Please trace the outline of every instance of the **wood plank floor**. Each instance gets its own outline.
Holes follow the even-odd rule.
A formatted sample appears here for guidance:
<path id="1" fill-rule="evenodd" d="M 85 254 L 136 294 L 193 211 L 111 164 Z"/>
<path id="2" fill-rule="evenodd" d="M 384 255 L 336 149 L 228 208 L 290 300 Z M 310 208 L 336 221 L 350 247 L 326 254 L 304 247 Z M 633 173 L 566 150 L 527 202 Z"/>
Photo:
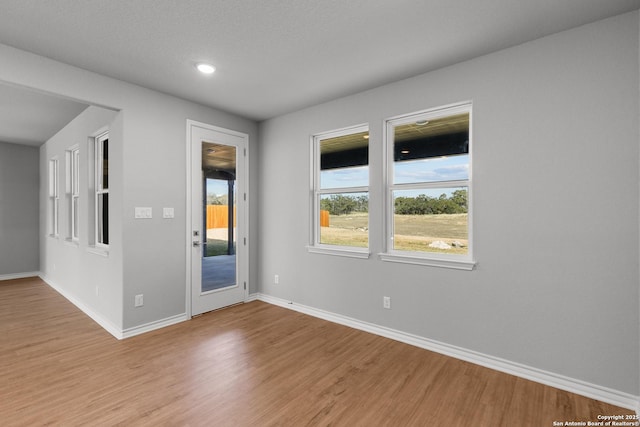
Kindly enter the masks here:
<path id="1" fill-rule="evenodd" d="M 0 281 L 0 425 L 9 426 L 259 426 L 552 426 L 554 421 L 597 421 L 597 415 L 633 414 L 626 410 L 502 373 L 261 302 L 248 303 L 201 316 L 189 321 L 119 342 L 38 278 Z"/>

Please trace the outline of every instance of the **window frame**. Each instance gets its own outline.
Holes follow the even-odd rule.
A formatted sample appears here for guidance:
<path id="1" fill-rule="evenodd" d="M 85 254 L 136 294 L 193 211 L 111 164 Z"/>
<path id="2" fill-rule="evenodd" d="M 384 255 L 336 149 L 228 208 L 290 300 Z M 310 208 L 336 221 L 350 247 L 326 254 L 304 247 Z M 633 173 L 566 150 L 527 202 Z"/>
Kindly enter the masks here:
<path id="1" fill-rule="evenodd" d="M 69 172 L 69 198 L 70 226 L 69 235 L 70 241 L 78 243 L 79 239 L 79 200 L 80 194 L 79 187 L 80 181 L 79 177 L 80 159 L 80 149 L 79 144 L 68 148 Z"/>
<path id="2" fill-rule="evenodd" d="M 384 261 L 450 268 L 464 270 L 472 270 L 476 264 L 473 253 L 473 242 L 472 163 L 473 159 L 472 150 L 473 145 L 472 126 L 472 101 L 458 103 L 392 117 L 385 120 L 384 124 L 385 178 L 385 191 L 384 252 L 378 255 Z M 451 188 L 454 187 L 467 187 L 467 204 L 468 248 L 467 254 L 446 254 L 434 252 L 422 252 L 398 250 L 393 248 L 395 204 L 393 195 L 394 191 L 407 190 L 422 190 Z M 396 126 L 423 120 L 433 120 L 463 113 L 469 113 L 469 121 L 468 178 L 464 180 L 430 181 L 396 184 L 394 180 L 394 156 L 395 134 L 394 130 Z"/>
<path id="3" fill-rule="evenodd" d="M 104 160 L 103 156 L 104 150 L 104 142 L 109 140 L 109 131 L 107 130 L 94 137 L 94 167 L 95 171 L 94 182 L 94 210 L 95 214 L 94 223 L 94 244 L 96 248 L 104 249 L 108 249 L 110 240 L 109 231 L 109 221 L 108 206 L 105 217 L 104 212 L 100 207 L 100 199 L 105 195 L 109 198 L 109 184 L 104 188 L 103 176 Z M 107 243 L 104 243 L 104 238 L 101 225 L 106 223 L 107 237 Z M 109 176 L 108 171 L 108 163 L 107 166 L 107 176 Z"/>
<path id="4" fill-rule="evenodd" d="M 48 196 L 50 209 L 49 214 L 50 224 L 49 222 L 50 231 L 49 235 L 55 238 L 59 238 L 59 160 L 57 156 L 55 156 L 49 159 L 49 192 Z"/>
<path id="5" fill-rule="evenodd" d="M 310 202 L 311 220 L 310 242 L 307 248 L 308 252 L 357 258 L 368 258 L 370 254 L 370 223 L 367 230 L 367 247 L 324 244 L 320 242 L 320 209 L 321 197 L 325 195 L 358 193 L 366 193 L 369 199 L 371 178 L 370 167 L 368 171 L 368 185 L 364 186 L 340 187 L 321 188 L 320 176 L 321 172 L 320 157 L 321 141 L 328 139 L 357 133 L 370 132 L 370 127 L 367 123 L 352 126 L 312 135 L 310 139 L 311 153 Z M 367 150 L 370 150 L 369 142 L 367 142 Z"/>

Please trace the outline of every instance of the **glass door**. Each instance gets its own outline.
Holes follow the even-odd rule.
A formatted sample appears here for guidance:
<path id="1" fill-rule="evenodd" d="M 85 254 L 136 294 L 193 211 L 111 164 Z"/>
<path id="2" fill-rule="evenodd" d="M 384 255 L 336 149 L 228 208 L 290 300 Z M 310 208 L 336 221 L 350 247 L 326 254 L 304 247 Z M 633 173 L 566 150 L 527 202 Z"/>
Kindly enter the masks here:
<path id="1" fill-rule="evenodd" d="M 223 129 L 192 123 L 190 128 L 191 138 L 191 238 L 190 244 L 191 262 L 191 314 L 195 315 L 240 302 L 244 301 L 246 294 L 246 279 L 247 275 L 246 246 L 245 160 L 245 153 L 247 136 Z M 242 203 L 238 203 L 239 195 L 242 195 Z"/>

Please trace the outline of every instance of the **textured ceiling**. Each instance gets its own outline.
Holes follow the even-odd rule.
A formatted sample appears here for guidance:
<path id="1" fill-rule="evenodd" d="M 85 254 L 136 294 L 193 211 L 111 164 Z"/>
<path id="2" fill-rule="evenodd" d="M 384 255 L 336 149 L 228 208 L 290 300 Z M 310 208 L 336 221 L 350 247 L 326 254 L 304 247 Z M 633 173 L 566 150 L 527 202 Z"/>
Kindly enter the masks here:
<path id="1" fill-rule="evenodd" d="M 69 64 L 254 119 L 261 120 L 415 75 L 640 7 L 640 0 L 312 0 L 135 0 L 2 0 L 0 16 L 0 42 Z M 218 68 L 212 76 L 197 75 L 194 64 L 206 60 Z"/>

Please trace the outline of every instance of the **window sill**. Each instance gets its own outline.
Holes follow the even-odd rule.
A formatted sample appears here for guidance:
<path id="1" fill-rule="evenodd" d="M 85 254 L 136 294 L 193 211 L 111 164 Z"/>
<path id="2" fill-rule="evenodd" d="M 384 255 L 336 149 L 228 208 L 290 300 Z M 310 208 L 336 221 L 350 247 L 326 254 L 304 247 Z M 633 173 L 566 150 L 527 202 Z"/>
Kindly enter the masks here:
<path id="1" fill-rule="evenodd" d="M 74 247 L 78 247 L 79 246 L 79 242 L 76 240 L 69 239 L 65 239 L 64 242 L 66 245 Z"/>
<path id="2" fill-rule="evenodd" d="M 109 252 L 107 248 L 102 248 L 94 246 L 90 246 L 86 249 L 88 253 L 90 253 L 105 257 L 109 257 Z"/>
<path id="3" fill-rule="evenodd" d="M 469 260 L 459 260 L 447 258 L 416 256 L 402 254 L 382 253 L 378 255 L 382 261 L 412 264 L 429 266 L 462 270 L 466 270 L 469 271 L 474 269 L 476 262 Z"/>
<path id="4" fill-rule="evenodd" d="M 370 253 L 367 249 L 343 248 L 333 248 L 313 246 L 306 246 L 309 253 L 314 253 L 355 258 L 366 259 L 370 258 Z"/>

